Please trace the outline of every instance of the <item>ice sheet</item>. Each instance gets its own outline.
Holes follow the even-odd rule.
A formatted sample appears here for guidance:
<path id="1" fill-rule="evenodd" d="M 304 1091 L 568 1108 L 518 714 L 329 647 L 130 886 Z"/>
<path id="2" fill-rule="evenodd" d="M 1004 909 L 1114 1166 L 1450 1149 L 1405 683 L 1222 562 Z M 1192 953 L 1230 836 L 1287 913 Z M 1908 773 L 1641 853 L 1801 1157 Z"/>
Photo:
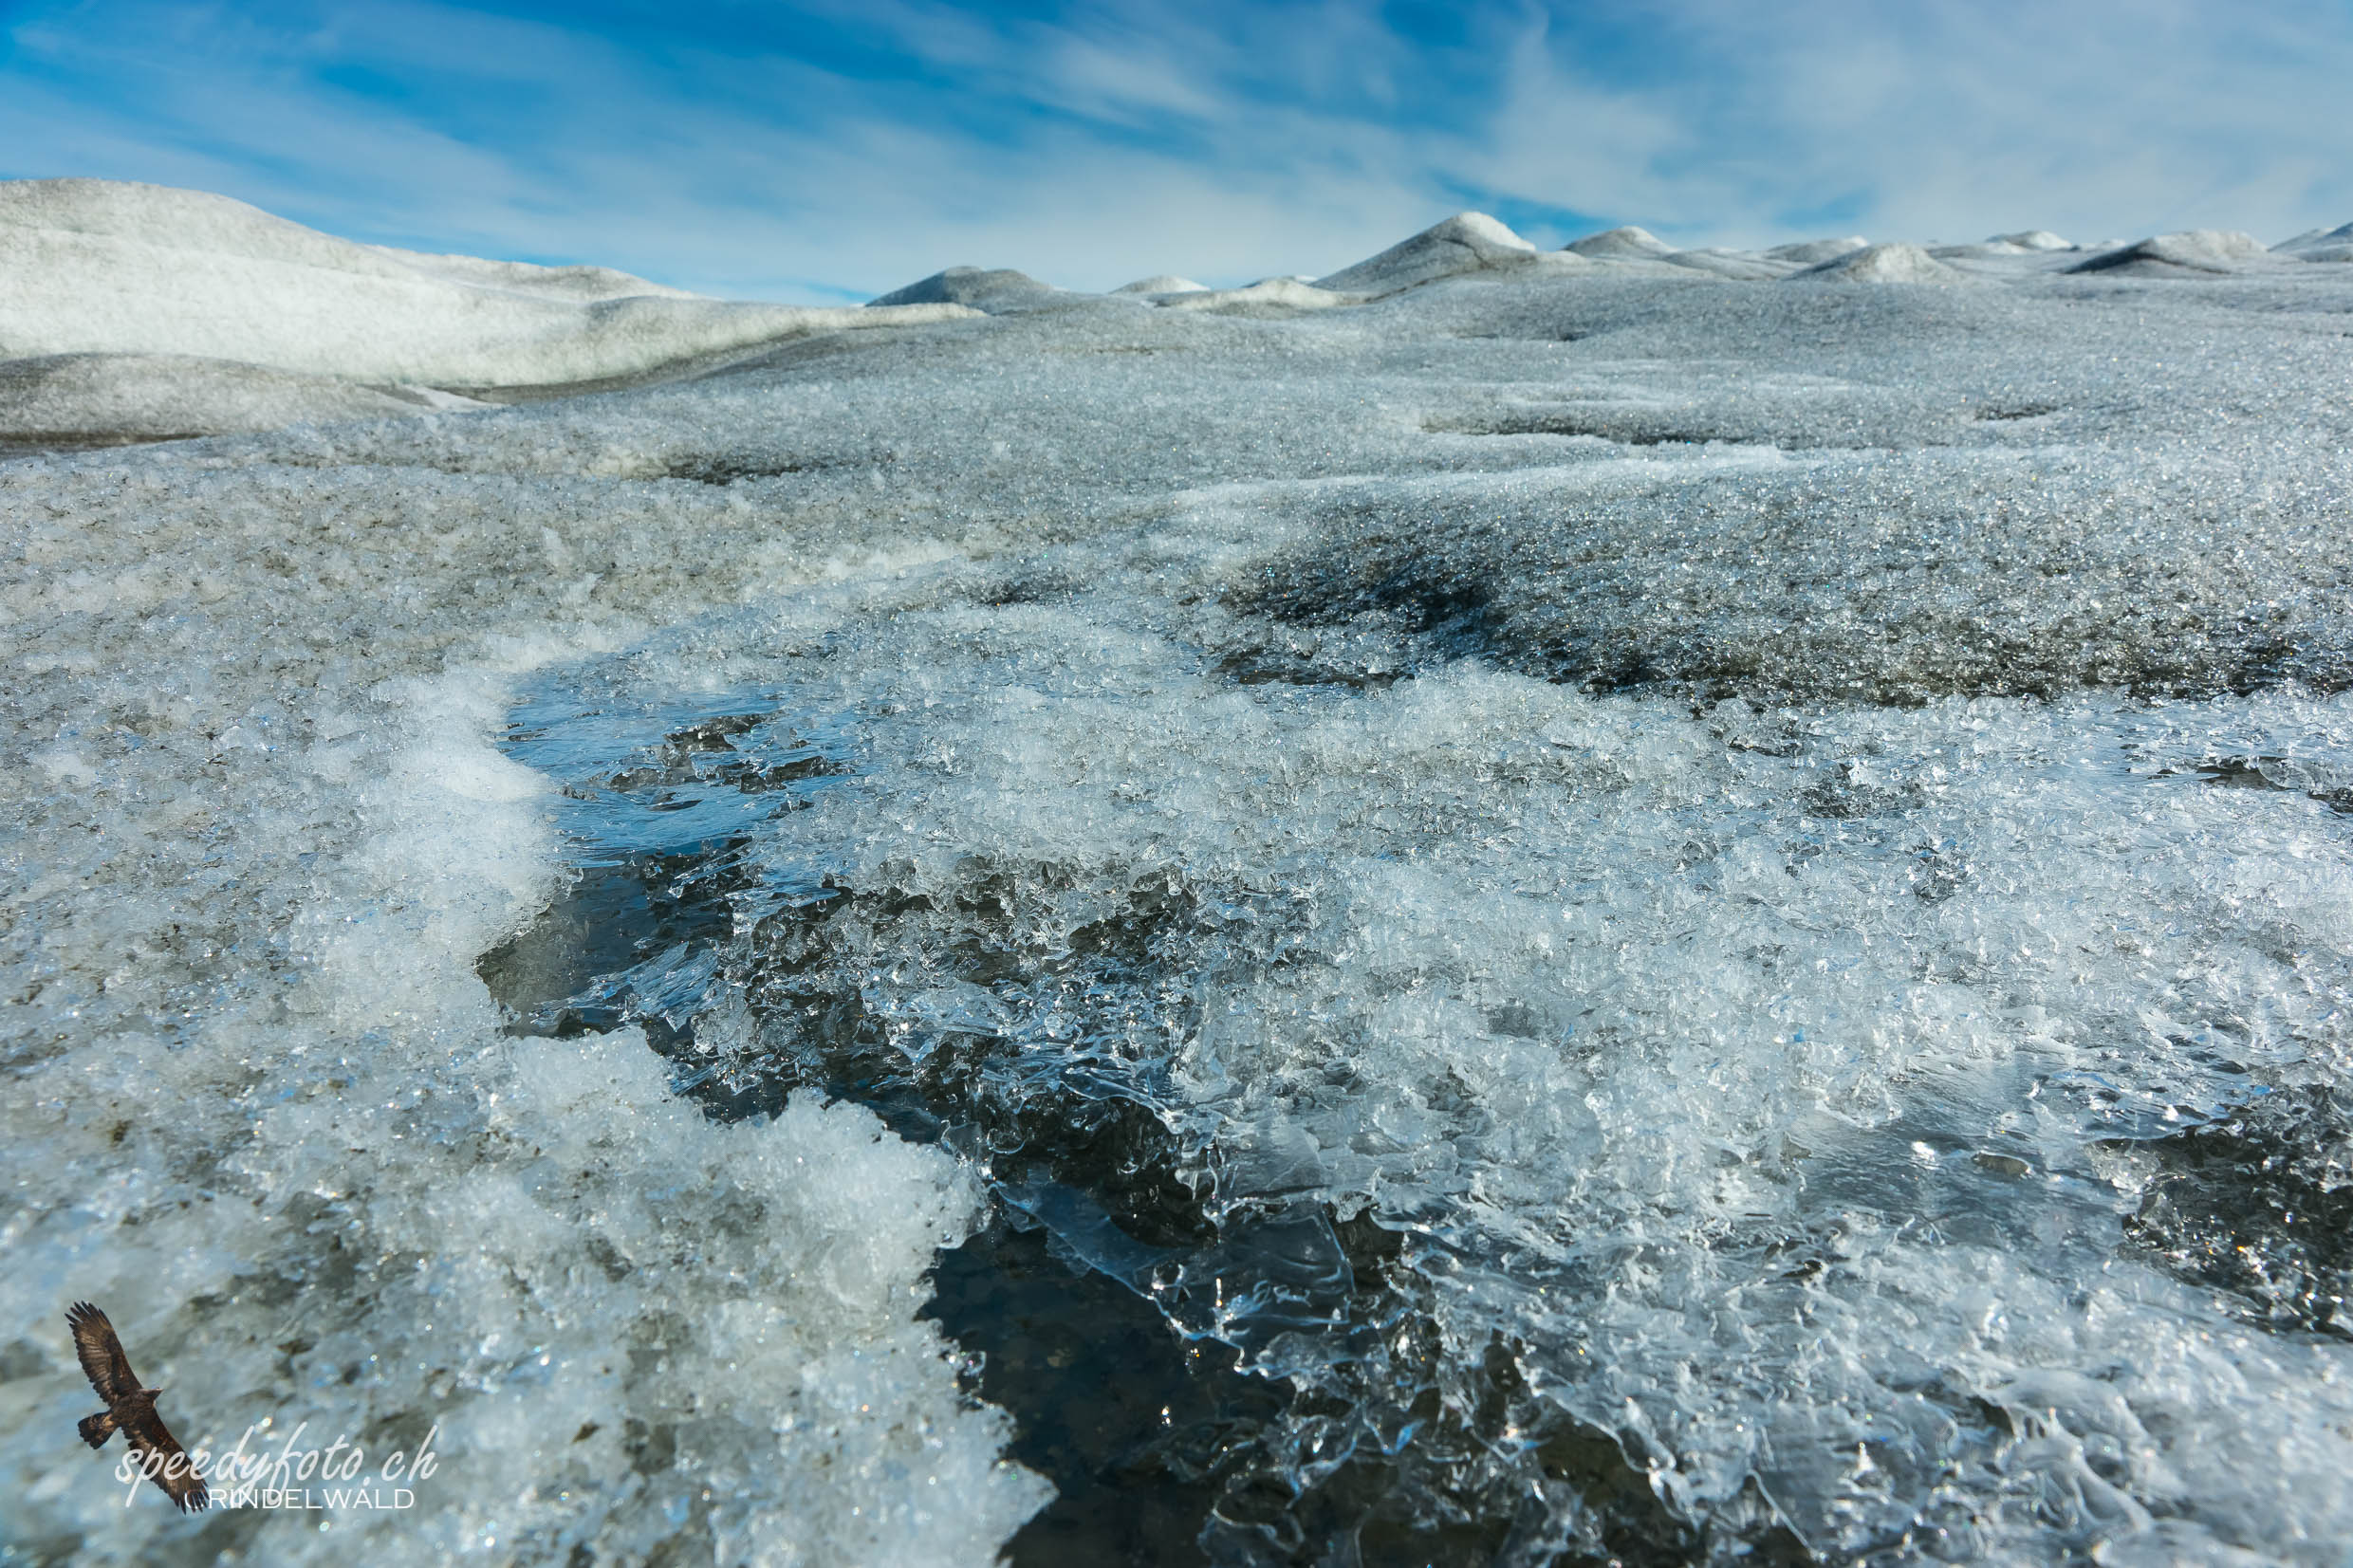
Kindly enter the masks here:
<path id="1" fill-rule="evenodd" d="M 1306 1400 L 1251 1462 L 1321 1507 L 1380 1454 L 1410 1545 L 1470 1499 L 1491 1556 L 1603 1539 L 1581 1424 L 1693 1540 L 1764 1543 L 1772 1525 L 1887 1560 L 2342 1560 L 2353 1509 L 2334 1255 L 2293 1251 L 2280 1199 L 2330 1190 L 2348 1067 L 2347 409 L 2343 269 L 2282 264 L 2195 278 L 2056 274 L 2068 255 L 2029 250 L 1965 288 L 1779 286 L 1645 262 L 1463 276 L 1282 320 L 1101 299 L 784 343 L 702 379 L 584 399 L 0 464 L 9 724 L 0 1370 L 9 1546 L 120 1561 L 240 1547 L 277 1560 L 681 1553 L 751 1560 L 986 1561 L 1041 1499 L 917 1311 L 931 1257 L 992 1202 L 988 1151 L 880 1137 L 873 1116 L 806 1091 L 769 1122 L 707 1123 L 634 1029 L 567 1041 L 510 1037 L 472 968 L 561 889 L 556 783 L 492 746 L 517 702 L 558 691 L 620 718 L 756 694 L 779 745 L 824 726 L 858 769 L 783 816 L 709 796 L 623 825 L 749 839 L 748 918 L 844 906 L 832 965 L 890 1038 L 931 1060 L 984 1030 L 1011 1055 L 991 1093 L 1134 1095 L 1204 1181 L 1183 1260 L 1124 1250 L 1062 1193 L 1020 1190 L 1079 1260 L 1154 1290 L 1186 1331 L 1228 1335 Z M 57 1316 L 78 1295 L 105 1303 L 182 1423 L 219 1437 L 266 1412 L 410 1441 L 435 1418 L 449 1435 L 429 1514 L 373 1524 L 119 1509 L 67 1425 L 87 1408 Z M 665 1005 L 748 1073 L 800 1047 L 763 1023 L 756 924 L 664 967 Z M 1335 1340 L 1327 1326 L 1382 1291 L 1404 1338 Z M 1245 1557 L 1330 1512 L 1218 1524 Z M 1066 997 L 1022 967 L 1084 948 L 1091 990 Z M 864 925 L 894 891 L 932 900 L 924 919 Z M 2242 1240 L 2270 1275 L 2218 1264 Z"/>

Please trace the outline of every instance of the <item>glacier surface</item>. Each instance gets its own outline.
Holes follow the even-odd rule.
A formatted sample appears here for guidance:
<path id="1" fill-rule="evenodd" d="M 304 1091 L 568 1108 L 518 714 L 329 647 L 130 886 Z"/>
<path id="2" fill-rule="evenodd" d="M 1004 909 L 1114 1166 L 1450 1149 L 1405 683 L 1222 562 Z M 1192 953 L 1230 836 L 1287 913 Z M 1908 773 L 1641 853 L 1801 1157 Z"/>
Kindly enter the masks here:
<path id="1" fill-rule="evenodd" d="M 0 1541 L 28 1559 L 988 1562 L 1048 1501 L 975 1366 L 923 1312 L 939 1249 L 1011 1224 L 1282 1398 L 1253 1428 L 1163 1433 L 1151 1463 L 1195 1475 L 1215 1561 L 1873 1560 L 2342 1563 L 2353 1528 L 2353 274 L 2213 238 L 2082 253 L 2039 234 L 1947 254 L 1856 243 L 1710 267 L 1644 234 L 1547 260 L 1478 224 L 1397 248 L 1346 284 L 1102 297 L 1021 287 L 874 331 L 786 337 L 653 385 L 501 410 L 334 404 L 286 429 L 0 462 L 9 704 L 0 1307 Z M 298 1421 L 398 1447 L 439 1423 L 444 1464 L 405 1517 L 126 1510 L 68 1431 L 87 1402 L 55 1319 L 79 1296 L 102 1300 L 195 1440 Z M 650 900 L 636 926 L 582 895 L 624 871 Z M 444 259 L 435 286 L 505 286 Z"/>

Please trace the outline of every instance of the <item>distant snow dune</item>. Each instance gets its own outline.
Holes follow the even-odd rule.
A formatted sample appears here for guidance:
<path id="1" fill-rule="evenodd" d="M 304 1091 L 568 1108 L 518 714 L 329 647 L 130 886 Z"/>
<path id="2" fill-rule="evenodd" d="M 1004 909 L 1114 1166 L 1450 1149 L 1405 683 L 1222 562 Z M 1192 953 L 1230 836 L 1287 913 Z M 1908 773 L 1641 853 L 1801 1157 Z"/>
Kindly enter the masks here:
<path id="1" fill-rule="evenodd" d="M 954 267 L 882 296 L 863 308 L 813 308 L 709 299 L 599 266 L 552 267 L 374 247 L 322 233 L 218 194 L 153 185 L 74 178 L 0 182 L 0 449 L 64 447 L 267 430 L 296 422 L 413 415 L 629 384 L 710 367 L 712 361 L 815 334 L 1034 310 L 1083 298 L 1010 269 Z M 1547 252 L 1485 213 L 1464 212 L 1324 278 L 1271 277 L 1245 287 L 1212 289 L 1167 273 L 1123 286 L 1118 295 L 1156 307 L 1275 318 L 1356 304 L 1465 277 L 1580 280 L 1624 276 L 1908 285 L 2030 280 L 2064 272 L 2196 280 L 2298 263 L 2353 261 L 2353 226 L 2301 235 L 2270 251 L 2243 234 L 2200 231 L 2088 251 L 2039 229 L 1932 250 L 1845 236 L 1747 250 L 1680 249 L 1640 227 L 1620 227 Z"/>
<path id="2" fill-rule="evenodd" d="M 681 361 L 817 332 L 936 321 L 967 312 L 938 304 L 885 312 L 719 302 L 594 266 L 553 267 L 374 248 L 318 232 L 220 195 L 148 185 L 66 178 L 0 184 L 0 361 L 76 357 L 72 375 L 0 378 L 0 428 L 52 431 L 67 436 L 271 428 L 298 409 L 314 418 L 452 406 L 413 389 L 535 388 L 633 378 Z M 239 367 L 196 370 L 189 359 Z"/>

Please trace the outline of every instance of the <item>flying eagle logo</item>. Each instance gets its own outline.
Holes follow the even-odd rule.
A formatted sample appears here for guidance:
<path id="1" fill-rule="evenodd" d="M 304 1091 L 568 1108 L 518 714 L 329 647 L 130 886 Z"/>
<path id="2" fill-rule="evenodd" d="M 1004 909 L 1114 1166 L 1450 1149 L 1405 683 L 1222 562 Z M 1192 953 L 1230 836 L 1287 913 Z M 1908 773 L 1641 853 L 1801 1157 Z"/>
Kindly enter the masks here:
<path id="1" fill-rule="evenodd" d="M 120 1430 L 131 1452 L 147 1476 L 184 1512 L 203 1510 L 211 1500 L 206 1484 L 156 1411 L 156 1397 L 162 1391 L 142 1386 L 129 1363 L 120 1340 L 105 1314 L 90 1302 L 77 1301 L 66 1315 L 81 1367 L 107 1409 L 84 1418 L 77 1426 L 81 1438 L 94 1449 L 102 1448 L 112 1433 Z"/>

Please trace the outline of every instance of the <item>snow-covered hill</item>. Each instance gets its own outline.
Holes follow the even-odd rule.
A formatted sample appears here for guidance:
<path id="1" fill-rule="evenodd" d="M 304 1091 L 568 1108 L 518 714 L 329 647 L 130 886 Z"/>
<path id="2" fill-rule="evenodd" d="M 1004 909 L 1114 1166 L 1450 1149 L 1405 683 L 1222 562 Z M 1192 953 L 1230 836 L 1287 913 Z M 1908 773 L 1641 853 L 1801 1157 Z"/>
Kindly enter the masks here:
<path id="1" fill-rule="evenodd" d="M 893 311 L 807 308 L 707 300 L 602 267 L 550 267 L 377 249 L 317 232 L 221 195 L 161 187 L 84 179 L 0 182 L 0 360 L 95 355 L 179 356 L 376 387 L 523 388 L 626 379 L 687 361 L 816 332 L 928 322 L 962 312 L 937 304 Z M 132 407 L 157 366 L 122 364 L 112 377 L 83 362 L 83 377 L 106 387 L 99 401 L 139 425 L 237 429 L 252 403 L 232 395 L 209 422 L 190 403 L 207 383 L 178 389 L 180 406 Z M 326 389 L 310 416 L 349 416 L 368 402 L 363 395 Z M 0 420 L 22 423 L 0 403 Z"/>

